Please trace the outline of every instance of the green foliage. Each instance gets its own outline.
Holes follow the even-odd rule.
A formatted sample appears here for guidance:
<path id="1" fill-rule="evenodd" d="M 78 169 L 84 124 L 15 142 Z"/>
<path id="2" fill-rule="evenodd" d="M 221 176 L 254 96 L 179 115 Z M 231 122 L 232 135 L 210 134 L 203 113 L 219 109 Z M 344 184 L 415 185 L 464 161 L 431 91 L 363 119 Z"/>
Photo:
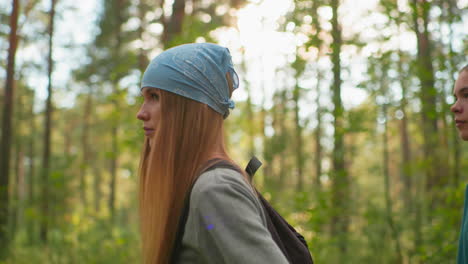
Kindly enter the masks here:
<path id="1" fill-rule="evenodd" d="M 19 233 L 10 253 L 10 257 L 6 260 L 5 264 L 25 264 L 29 263 L 33 260 L 38 263 L 64 264 L 83 263 L 105 264 L 110 263 L 137 263 L 141 262 L 139 248 L 139 237 L 135 226 L 124 226 L 112 227 L 109 223 L 109 219 L 103 218 L 89 219 L 77 214 L 68 215 L 69 219 L 66 224 L 61 224 L 59 228 L 52 229 L 50 233 L 50 239 L 48 245 L 32 244 L 27 243 L 25 230 Z"/>
<path id="2" fill-rule="evenodd" d="M 373 131 L 373 127 L 376 119 L 377 119 L 376 110 L 374 105 L 367 103 L 365 103 L 360 106 L 346 113 L 346 133 L 370 133 Z"/>
<path id="3" fill-rule="evenodd" d="M 346 109 L 338 105 L 343 112 L 343 127 L 337 131 L 344 134 L 345 147 L 343 152 L 349 177 L 349 194 L 345 208 L 336 208 L 332 201 L 334 188 L 333 150 L 331 90 L 332 74 L 330 50 L 334 46 L 327 14 L 330 10 L 329 1 L 294 0 L 294 9 L 278 21 L 278 28 L 286 29 L 297 41 L 291 63 L 276 69 L 275 76 L 285 75 L 283 82 L 275 80 L 274 92 L 259 105 L 252 103 L 252 97 L 238 104 L 226 122 L 226 137 L 232 158 L 242 166 L 253 153 L 265 163 L 255 180 L 259 189 L 294 227 L 305 236 L 316 263 L 368 263 L 399 263 L 394 240 L 395 231 L 389 227 L 384 184 L 383 127 L 387 129 L 388 151 L 389 193 L 394 224 L 400 239 L 404 263 L 452 263 L 455 257 L 468 164 L 462 153 L 468 152 L 468 146 L 457 139 L 448 105 L 455 74 L 460 66 L 466 64 L 467 41 L 465 36 L 456 35 L 467 12 L 458 9 L 456 1 L 427 1 L 425 8 L 431 8 L 431 58 L 435 79 L 434 88 L 425 92 L 437 97 L 436 104 L 422 107 L 423 92 L 418 77 L 429 80 L 432 73 L 422 68 L 415 48 L 394 45 L 415 39 L 412 5 L 402 6 L 403 1 L 381 0 L 363 21 L 378 13 L 385 22 L 373 25 L 359 33 L 346 31 L 341 57 L 347 68 L 342 69 L 343 84 L 354 85 L 345 76 L 355 75 L 353 55 L 365 56 L 366 69 L 358 73 L 363 81 L 355 85 L 367 93 L 367 100 Z M 162 32 L 152 32 L 153 26 L 163 26 L 170 16 L 152 1 L 103 0 L 96 24 L 98 29 L 92 42 L 88 45 L 83 65 L 73 71 L 69 90 L 76 91 L 74 103 L 65 108 L 57 108 L 54 112 L 49 194 L 52 201 L 49 244 L 44 245 L 39 242 L 38 223 L 44 218 L 40 206 L 43 184 L 40 180 L 43 125 L 42 102 L 35 101 L 35 94 L 40 93 L 40 82 L 29 88 L 26 79 L 45 71 L 45 64 L 28 58 L 18 61 L 16 106 L 14 115 L 15 125 L 13 154 L 15 171 L 11 178 L 12 213 L 10 226 L 15 239 L 7 263 L 140 263 L 137 203 L 138 163 L 143 140 L 143 131 L 135 116 L 141 101 L 137 94 L 139 79 L 151 53 L 160 48 L 203 39 L 208 42 L 216 42 L 213 31 L 225 27 L 235 27 L 235 18 L 228 8 L 241 6 L 247 1 L 193 1 L 192 10 L 184 14 L 182 32 L 171 39 L 171 43 L 162 43 Z M 447 167 L 443 172 L 448 184 L 436 185 L 428 192 L 426 172 L 433 160 L 425 159 L 422 113 L 437 120 L 437 141 L 442 143 L 437 150 L 446 161 Z M 43 48 L 48 15 L 38 6 L 33 5 L 19 51 L 27 55 L 32 44 Z M 109 205 L 111 172 L 110 163 L 117 159 L 116 217 L 111 220 Z M 349 217 L 349 232 L 333 235 L 331 230 L 335 216 Z M 404 160 L 403 127 L 405 119 L 410 151 L 409 160 Z M 0 27 L 0 47 L 7 47 L 8 27 Z M 251 96 L 258 95 L 256 80 L 244 80 Z M 298 191 L 298 164 L 302 165 L 303 180 L 302 191 Z M 298 159 L 297 130 L 302 137 L 302 160 Z M 340 244 L 345 237 L 347 242 L 347 252 L 340 251 Z M 314 105 L 319 95 L 321 112 L 317 115 Z M 0 9 L 0 21 L 7 22 L 6 11 Z M 317 156 L 322 167 L 321 175 L 316 175 Z M 459 162 L 459 178 L 455 179 L 455 162 Z M 435 196 L 440 199 L 435 207 L 428 203 Z M 317 143 L 322 145 L 322 154 L 316 153 Z M 2 53 L 0 63 L 6 63 L 6 54 Z M 117 128 L 117 138 L 112 137 L 113 128 Z M 349 54 L 348 48 L 363 54 Z M 352 25 L 342 25 L 344 31 Z M 87 200 L 82 199 L 81 187 Z"/>

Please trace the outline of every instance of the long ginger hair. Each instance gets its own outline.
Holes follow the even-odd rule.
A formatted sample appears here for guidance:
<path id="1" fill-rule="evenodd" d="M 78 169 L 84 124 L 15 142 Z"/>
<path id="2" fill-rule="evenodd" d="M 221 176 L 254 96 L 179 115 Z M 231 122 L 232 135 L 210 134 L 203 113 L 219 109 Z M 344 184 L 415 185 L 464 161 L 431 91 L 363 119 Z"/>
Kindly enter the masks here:
<path id="1" fill-rule="evenodd" d="M 216 158 L 226 160 L 234 164 L 227 154 L 225 149 L 223 127 L 223 117 L 206 105 L 166 91 L 161 90 L 160 99 L 161 108 L 158 125 L 151 143 L 146 137 L 140 164 L 139 203 L 140 209 L 140 226 L 142 237 L 143 260 L 145 264 L 165 264 L 169 262 L 181 213 L 186 195 L 201 171 L 208 166 L 207 161 Z M 247 179 L 245 173 L 243 178 Z"/>

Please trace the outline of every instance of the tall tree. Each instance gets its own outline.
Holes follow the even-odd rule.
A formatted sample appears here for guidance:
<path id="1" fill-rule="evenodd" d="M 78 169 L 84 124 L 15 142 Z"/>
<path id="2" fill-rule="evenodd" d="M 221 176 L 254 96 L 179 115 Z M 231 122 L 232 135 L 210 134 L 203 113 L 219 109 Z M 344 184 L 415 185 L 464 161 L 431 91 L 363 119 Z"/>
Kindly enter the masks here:
<path id="1" fill-rule="evenodd" d="M 81 138 L 82 154 L 82 164 L 80 172 L 80 195 L 83 206 L 86 208 L 88 203 L 88 199 L 86 193 L 87 188 L 86 175 L 89 170 L 90 166 L 90 162 L 92 159 L 89 141 L 90 128 L 91 124 L 91 115 L 93 99 L 93 84 L 88 83 L 88 92 L 86 96 L 84 108 L 83 119 L 83 126 Z"/>
<path id="2" fill-rule="evenodd" d="M 320 95 L 321 75 L 318 61 L 324 56 L 323 42 L 320 35 L 323 33 L 318 12 L 319 7 L 323 6 L 324 2 L 320 0 L 315 1 L 303 0 L 294 0 L 295 8 L 289 14 L 288 23 L 293 22 L 295 26 L 293 31 L 302 37 L 307 37 L 307 41 L 296 48 L 296 59 L 292 66 L 296 71 L 295 75 L 296 83 L 297 84 L 304 74 L 314 71 L 316 75 L 316 88 L 317 94 L 315 99 L 316 107 L 316 111 L 313 118 L 318 122 L 315 130 L 314 137 L 315 159 L 314 157 L 315 177 L 315 184 L 320 187 L 320 176 L 322 173 L 322 146 L 321 142 L 322 132 L 321 123 L 322 113 L 320 103 Z M 303 97 L 301 93 L 301 89 L 296 85 L 293 90 L 293 101 L 296 106 L 294 110 L 296 123 L 295 125 L 296 141 L 295 155 L 296 159 L 296 167 L 298 171 L 298 189 L 302 184 L 302 178 L 305 177 L 303 170 L 305 165 L 305 154 L 302 148 L 302 132 L 303 128 L 299 125 L 299 109 L 298 100 Z M 311 61 L 303 54 L 314 54 L 315 59 L 314 63 L 307 63 Z M 313 64 L 315 67 L 305 67 Z"/>
<path id="3" fill-rule="evenodd" d="M 401 11 L 404 7 L 398 2 L 381 0 L 381 4 L 386 10 L 386 14 L 395 25 L 397 30 L 399 47 L 395 52 L 396 56 L 397 54 L 395 63 L 398 83 L 401 89 L 401 98 L 398 108 L 401 114 L 401 118 L 399 126 L 400 134 L 400 149 L 401 153 L 400 168 L 400 178 L 403 185 L 402 193 L 404 204 L 404 214 L 414 234 L 413 248 L 407 248 L 411 255 L 415 252 L 415 247 L 422 245 L 422 229 L 421 224 L 422 210 L 419 203 L 420 191 L 420 182 L 421 178 L 416 170 L 415 161 L 413 156 L 411 140 L 409 129 L 410 123 L 408 103 L 411 98 L 409 94 L 411 83 L 411 63 L 413 56 L 403 51 L 400 45 L 402 42 L 401 36 L 405 31 L 405 22 L 410 20 L 411 14 L 405 13 Z"/>
<path id="4" fill-rule="evenodd" d="M 144 36 L 145 35 L 148 24 L 145 17 L 146 13 L 146 10 L 149 8 L 150 4 L 149 4 L 144 0 L 139 0 L 138 5 L 138 17 L 140 21 L 140 24 L 138 28 L 138 38 L 141 42 L 141 46 L 139 47 L 138 62 L 138 68 L 142 77 L 143 74 L 145 69 L 148 64 L 148 60 L 147 53 L 144 47 L 143 43 L 145 39 Z"/>
<path id="5" fill-rule="evenodd" d="M 247 120 L 253 120 L 253 106 L 251 98 L 252 97 L 251 92 L 251 85 L 249 81 L 245 79 L 244 81 L 245 83 L 244 87 L 245 87 L 247 95 L 246 104 L 245 109 L 247 117 Z M 248 124 L 247 130 L 248 138 L 248 153 L 249 157 L 251 157 L 255 155 L 255 147 L 254 142 L 255 134 L 254 127 L 252 124 Z M 241 64 L 241 72 L 245 74 L 247 73 L 247 67 L 245 61 L 245 53 Z"/>
<path id="6" fill-rule="evenodd" d="M 28 170 L 27 181 L 26 179 L 28 189 L 27 192 L 27 203 L 30 209 L 36 204 L 35 201 L 36 191 L 35 186 L 37 181 L 35 179 L 36 172 L 35 170 L 36 146 L 34 134 L 30 134 L 28 138 L 28 152 L 29 166 Z M 34 106 L 35 102 L 34 97 L 35 93 L 33 89 L 28 94 L 30 99 L 28 112 L 29 116 L 28 122 L 30 123 L 30 131 L 36 131 L 36 125 L 35 118 L 36 120 L 36 115 L 34 111 Z M 31 245 L 34 240 L 36 220 L 35 222 L 28 216 L 27 227 L 28 241 Z"/>
<path id="7" fill-rule="evenodd" d="M 10 197 L 10 201 L 12 201 L 9 214 L 10 214 L 10 233 L 13 234 L 17 233 L 18 227 L 22 227 L 24 207 L 25 181 L 24 160 L 25 156 L 24 147 L 24 130 L 20 128 L 24 125 L 25 115 L 24 107 L 17 107 L 14 112 L 15 120 L 13 126 L 15 133 L 13 137 L 14 147 L 14 168 L 11 187 Z M 25 96 L 21 93 L 26 87 L 19 82 L 16 82 L 17 92 L 15 96 L 15 105 L 23 106 L 27 105 Z M 19 80 L 23 79 L 20 75 Z"/>
<path id="8" fill-rule="evenodd" d="M 299 57 L 301 56 L 296 56 L 296 60 L 293 64 L 293 68 L 295 69 L 295 85 L 293 90 L 293 94 L 292 98 L 294 103 L 294 111 L 295 145 L 295 156 L 297 177 L 296 188 L 298 191 L 302 191 L 304 178 L 303 180 L 303 176 L 304 158 L 303 144 L 302 127 L 300 123 L 299 112 L 299 100 L 301 97 L 300 93 L 302 89 L 299 85 L 299 79 L 305 69 L 306 61 Z"/>
<path id="9" fill-rule="evenodd" d="M 18 41 L 17 31 L 19 8 L 19 0 L 12 0 L 12 9 L 10 17 L 10 24 L 9 43 L 7 69 L 7 74 L 5 88 L 4 104 L 1 139 L 0 146 L 0 243 L 2 246 L 0 249 L 0 260 L 4 259 L 8 250 L 9 242 L 7 226 L 8 224 L 9 199 L 8 195 L 9 183 L 11 144 L 13 104 L 14 98 L 14 89 L 15 59 Z"/>
<path id="10" fill-rule="evenodd" d="M 52 126 L 52 119 L 53 109 L 52 98 L 53 94 L 52 83 L 52 76 L 54 63 L 52 58 L 53 50 L 53 45 L 54 27 L 56 0 L 51 0 L 51 5 L 49 14 L 48 39 L 49 48 L 47 61 L 48 65 L 48 84 L 47 89 L 48 95 L 46 101 L 44 132 L 44 142 L 42 166 L 41 179 L 42 198 L 41 205 L 42 216 L 40 228 L 40 237 L 43 243 L 47 243 L 50 217 L 50 189 L 49 182 L 50 164 L 51 148 Z"/>
<path id="11" fill-rule="evenodd" d="M 279 150 L 280 168 L 280 175 L 279 182 L 281 187 L 286 181 L 286 173 L 288 170 L 286 159 L 287 161 L 287 149 L 289 136 L 290 136 L 287 125 L 288 115 L 290 110 L 287 103 L 288 101 L 288 91 L 284 88 L 280 92 L 279 98 L 278 96 L 279 101 L 278 105 L 280 106 L 279 112 L 279 121 L 278 119 L 279 127 L 279 147 L 278 152 Z"/>
<path id="12" fill-rule="evenodd" d="M 119 150 L 119 142 L 118 138 L 119 132 L 119 116 L 118 111 L 120 111 L 120 107 L 119 96 L 122 92 L 119 86 L 119 82 L 122 77 L 122 73 L 116 73 L 111 80 L 114 94 L 111 98 L 111 101 L 114 107 L 114 113 L 111 127 L 112 149 L 110 169 L 111 176 L 110 187 L 110 195 L 108 204 L 112 219 L 115 219 L 116 187 Z M 124 10 L 126 4 L 127 4 L 125 0 L 117 0 L 113 3 L 117 11 L 115 18 L 115 24 L 116 28 L 114 32 L 114 39 L 113 43 L 115 44 L 113 52 L 117 61 L 118 62 L 123 63 L 118 59 L 120 56 L 123 43 L 123 38 L 121 28 L 125 21 L 124 13 L 118 10 Z"/>
<path id="13" fill-rule="evenodd" d="M 231 0 L 209 1 L 198 1 L 174 0 L 169 14 L 164 13 L 164 1 L 161 1 L 162 14 L 159 21 L 163 26 L 163 30 L 160 42 L 165 49 L 184 43 L 195 42 L 197 38 L 201 37 L 210 42 L 217 42 L 210 34 L 211 31 L 223 26 L 233 26 L 236 20 L 230 12 L 218 12 L 220 6 L 227 8 L 239 9 L 247 0 Z M 206 19 L 208 17 L 208 23 Z"/>
<path id="14" fill-rule="evenodd" d="M 320 97 L 321 92 L 320 89 L 322 77 L 321 69 L 317 69 L 316 89 L 317 93 L 315 102 L 316 104 L 316 113 L 315 115 L 317 123 L 315 130 L 314 136 L 315 140 L 315 183 L 318 188 L 322 187 L 321 186 L 322 165 L 323 151 L 321 140 L 322 136 L 322 109 L 320 101 L 321 95 Z"/>
<path id="15" fill-rule="evenodd" d="M 167 20 L 163 19 L 164 31 L 163 30 L 162 42 L 165 48 L 176 45 L 174 38 L 182 32 L 182 30 L 185 14 L 185 0 L 174 0 L 172 8 L 172 14 Z"/>
<path id="16" fill-rule="evenodd" d="M 98 164 L 94 164 L 92 170 L 93 168 L 94 178 L 93 182 L 94 204 L 94 208 L 95 212 L 99 212 L 100 210 L 100 203 L 102 195 L 101 188 L 101 179 L 102 181 L 101 169 L 99 165 Z"/>
<path id="17" fill-rule="evenodd" d="M 453 73 L 457 72 L 460 69 L 457 69 L 457 62 L 456 58 L 458 57 L 454 49 L 453 44 L 455 39 L 453 25 L 456 20 L 454 14 L 458 14 L 457 15 L 458 20 L 461 20 L 460 11 L 454 1 L 448 1 L 442 3 L 445 10 L 446 18 L 449 28 L 448 54 L 449 66 L 449 71 L 453 74 L 450 74 L 449 83 L 454 84 L 456 80 Z M 458 186 L 460 179 L 461 157 L 460 140 L 457 130 L 456 126 L 452 125 L 452 137 L 454 142 L 453 147 L 453 182 L 455 186 Z M 466 63 L 466 61 L 463 62 Z"/>
<path id="18" fill-rule="evenodd" d="M 318 11 L 319 7 L 323 4 L 319 1 L 313 1 L 309 12 L 311 17 L 311 24 L 315 30 L 314 34 L 310 35 L 310 40 L 307 46 L 316 47 L 317 53 L 315 60 L 316 70 L 315 69 L 316 75 L 316 96 L 315 100 L 316 108 L 315 118 L 317 123 L 314 135 L 315 147 L 315 183 L 318 188 L 322 187 L 321 186 L 322 164 L 323 154 L 323 150 L 321 141 L 322 135 L 322 109 L 320 100 L 321 96 L 321 91 L 320 89 L 323 76 L 321 70 L 319 66 L 319 61 L 324 54 L 323 53 L 325 49 L 322 47 L 323 41 L 320 36 L 322 31 L 322 27 L 320 21 Z"/>
<path id="19" fill-rule="evenodd" d="M 334 143 L 332 160 L 334 169 L 332 183 L 332 204 L 334 209 L 331 221 L 331 229 L 333 237 L 339 237 L 338 242 L 338 246 L 341 253 L 341 258 L 343 258 L 347 251 L 347 238 L 349 222 L 348 207 L 347 203 L 349 196 L 349 180 L 345 165 L 344 127 L 344 110 L 341 98 L 341 61 L 340 57 L 342 44 L 342 34 L 338 16 L 338 11 L 340 4 L 340 0 L 331 0 L 332 16 L 331 20 L 332 28 L 332 52 L 331 56 L 333 76 L 332 91 L 332 99 L 334 107 L 333 111 Z"/>
<path id="20" fill-rule="evenodd" d="M 398 58 L 397 67 L 402 93 L 402 97 L 400 103 L 399 109 L 402 113 L 402 117 L 400 123 L 400 136 L 402 156 L 401 157 L 401 178 L 404 183 L 404 199 L 407 206 L 408 212 L 411 212 L 412 204 L 412 189 L 413 183 L 412 176 L 412 159 L 410 139 L 408 129 L 408 112 L 407 108 L 408 102 L 408 84 L 407 77 L 405 73 L 404 66 L 405 56 L 401 50 L 398 50 Z"/>
<path id="21" fill-rule="evenodd" d="M 426 163 L 426 191 L 430 193 L 432 198 L 430 203 L 431 207 L 435 205 L 434 201 L 440 201 L 440 195 L 432 192 L 435 186 L 444 186 L 447 178 L 443 176 L 444 166 L 444 159 L 440 152 L 438 140 L 438 113 L 436 108 L 438 93 L 435 86 L 434 73 L 434 69 L 432 59 L 432 45 L 430 37 L 430 33 L 428 27 L 430 20 L 429 12 L 431 5 L 427 0 L 413 0 L 412 4 L 413 12 L 413 26 L 417 41 L 417 74 L 420 84 L 420 99 L 422 108 L 421 111 L 423 125 L 424 143 L 424 151 Z"/>
<path id="22" fill-rule="evenodd" d="M 125 31 L 124 25 L 130 17 L 129 10 L 130 6 L 130 2 L 126 0 L 105 0 L 103 6 L 103 11 L 98 23 L 101 34 L 97 35 L 94 41 L 95 48 L 90 50 L 90 56 L 93 60 L 89 66 L 95 69 L 96 78 L 102 85 L 101 87 L 107 86 L 111 88 L 108 97 L 108 103 L 112 106 L 108 117 L 109 127 L 108 131 L 110 135 L 109 150 L 107 156 L 109 163 L 109 173 L 110 177 L 109 186 L 110 193 L 107 201 L 107 205 L 111 218 L 114 219 L 116 210 L 117 182 L 117 172 L 119 167 L 120 147 L 120 141 L 119 137 L 121 129 L 120 118 L 126 104 L 122 101 L 127 92 L 126 87 L 122 87 L 120 81 L 133 69 L 138 68 L 137 59 L 134 53 L 128 50 L 127 45 L 130 42 L 138 38 L 138 31 Z M 94 177 L 98 177 L 97 173 Z"/>
<path id="23" fill-rule="evenodd" d="M 436 1 L 434 4 L 440 8 L 441 14 L 438 18 L 437 24 L 439 28 L 437 32 L 441 32 L 435 48 L 435 54 L 437 54 L 437 71 L 445 73 L 446 78 L 440 77 L 441 94 L 440 99 L 442 113 L 441 115 L 444 126 L 444 152 L 454 152 L 449 156 L 453 165 L 449 173 L 453 176 L 451 183 L 458 187 L 460 176 L 460 148 L 459 137 L 455 127 L 452 122 L 453 118 L 449 109 L 450 107 L 446 100 L 448 95 L 452 93 L 453 85 L 455 82 L 455 73 L 459 70 L 456 65 L 466 63 L 466 56 L 457 56 L 453 46 L 456 41 L 454 30 L 456 23 L 462 22 L 462 14 L 466 14 L 466 10 L 459 10 L 456 0 L 450 0 L 448 1 Z M 453 150 L 447 150 L 448 145 L 448 141 L 453 141 Z M 444 29 L 448 29 L 448 32 L 444 34 Z"/>
<path id="24" fill-rule="evenodd" d="M 393 201 L 391 195 L 391 184 L 389 151 L 388 134 L 388 121 L 389 117 L 388 112 L 390 97 L 388 92 L 389 88 L 389 82 L 387 77 L 390 64 L 389 58 L 392 53 L 388 52 L 383 54 L 378 63 L 381 64 L 380 77 L 379 75 L 380 83 L 379 92 L 383 99 L 383 101 L 381 108 L 381 114 L 383 122 L 383 129 L 382 137 L 383 148 L 382 149 L 383 165 L 384 189 L 386 216 L 387 221 L 390 231 L 395 243 L 397 259 L 397 263 L 403 263 L 403 257 L 400 239 L 400 233 L 394 219 L 393 212 Z"/>

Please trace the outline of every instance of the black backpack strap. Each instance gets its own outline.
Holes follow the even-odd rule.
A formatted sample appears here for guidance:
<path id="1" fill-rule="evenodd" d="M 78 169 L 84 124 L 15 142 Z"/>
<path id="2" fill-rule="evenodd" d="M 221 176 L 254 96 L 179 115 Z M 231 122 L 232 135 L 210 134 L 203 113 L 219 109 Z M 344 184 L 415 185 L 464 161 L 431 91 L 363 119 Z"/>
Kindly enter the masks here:
<path id="1" fill-rule="evenodd" d="M 250 177 L 250 179 L 251 181 L 253 177 L 256 172 L 262 165 L 262 163 L 257 157 L 253 156 L 247 165 L 247 166 L 245 170 L 248 174 Z"/>

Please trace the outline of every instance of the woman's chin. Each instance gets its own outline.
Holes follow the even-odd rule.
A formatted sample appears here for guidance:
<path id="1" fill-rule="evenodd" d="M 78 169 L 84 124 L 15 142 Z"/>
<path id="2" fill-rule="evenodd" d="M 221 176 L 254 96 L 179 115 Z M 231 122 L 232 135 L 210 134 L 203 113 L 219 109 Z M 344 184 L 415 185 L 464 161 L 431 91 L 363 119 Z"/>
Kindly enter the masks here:
<path id="1" fill-rule="evenodd" d="M 467 141 L 468 141 L 468 131 L 466 130 L 462 130 L 458 132 L 460 133 L 459 134 L 462 139 L 462 140 Z"/>

